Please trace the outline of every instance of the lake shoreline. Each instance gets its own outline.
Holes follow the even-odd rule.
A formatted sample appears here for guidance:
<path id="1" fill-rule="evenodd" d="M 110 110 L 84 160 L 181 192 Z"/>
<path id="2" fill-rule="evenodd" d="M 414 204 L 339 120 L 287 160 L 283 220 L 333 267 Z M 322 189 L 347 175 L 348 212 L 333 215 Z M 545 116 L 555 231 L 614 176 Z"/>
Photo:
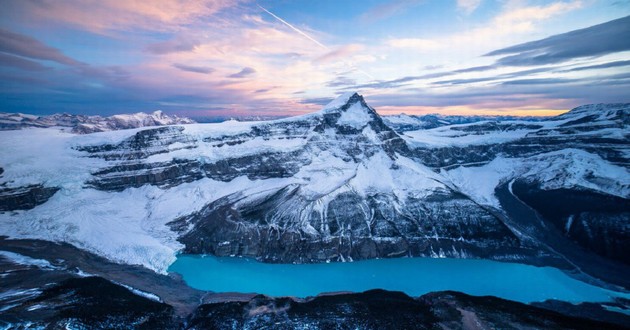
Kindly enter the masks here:
<path id="1" fill-rule="evenodd" d="M 141 267 L 117 264 L 67 244 L 33 240 L 11 240 L 0 237 L 0 250 L 19 254 L 30 258 L 47 260 L 55 269 L 46 269 L 14 263 L 4 257 L 0 258 L 0 267 L 5 285 L 2 290 L 14 291 L 43 290 L 44 294 L 18 306 L 0 312 L 0 324 L 20 324 L 21 320 L 29 320 L 38 324 L 68 324 L 51 317 L 50 311 L 36 308 L 42 304 L 63 304 L 50 310 L 59 318 L 64 313 L 77 314 L 80 318 L 74 319 L 89 325 L 96 320 L 122 317 L 119 311 L 142 309 L 138 319 L 147 319 L 163 328 L 187 328 L 192 324 L 207 325 L 209 321 L 224 322 L 235 320 L 240 324 L 265 325 L 279 317 L 297 322 L 314 322 L 321 325 L 327 320 L 316 317 L 321 311 L 339 320 L 372 322 L 376 324 L 402 325 L 410 319 L 427 324 L 456 324 L 461 321 L 458 317 L 445 319 L 435 318 L 435 310 L 458 312 L 450 307 L 452 303 L 466 311 L 466 315 L 492 318 L 491 324 L 502 326 L 504 321 L 517 319 L 520 324 L 531 325 L 533 320 L 522 315 L 545 315 L 547 324 L 574 325 L 596 325 L 608 328 L 623 327 L 630 319 L 628 315 L 607 311 L 603 304 L 577 304 L 548 302 L 532 304 L 525 304 L 493 297 L 479 297 L 451 291 L 433 292 L 415 298 L 401 292 L 378 290 L 357 293 L 339 292 L 322 293 L 305 299 L 288 297 L 273 298 L 258 294 L 236 293 L 213 293 L 189 288 L 177 274 L 160 275 Z M 73 305 L 68 301 L 50 296 L 50 291 L 79 292 L 87 287 L 93 289 L 95 284 L 106 285 L 105 292 L 97 291 L 98 295 L 111 296 L 117 305 L 101 305 L 97 311 L 90 309 L 89 319 L 81 319 L 80 309 L 83 304 Z M 382 310 L 393 306 L 401 306 L 400 319 L 391 320 Z M 129 288 L 156 295 L 163 301 L 159 303 L 144 295 L 129 291 Z M 95 296 L 79 296 L 81 301 L 95 301 Z M 363 308 L 375 308 L 373 315 L 364 315 Z M 216 318 L 208 320 L 207 313 L 212 311 L 218 313 Z M 266 311 L 259 315 L 250 316 L 251 310 Z M 612 307 L 628 309 L 627 305 L 620 303 Z M 353 306 L 351 311 L 338 308 L 346 305 Z M 417 318 L 418 312 L 426 314 L 428 318 Z M 503 306 L 499 313 L 494 312 L 496 306 Z M 99 297 L 96 302 L 104 304 Z"/>

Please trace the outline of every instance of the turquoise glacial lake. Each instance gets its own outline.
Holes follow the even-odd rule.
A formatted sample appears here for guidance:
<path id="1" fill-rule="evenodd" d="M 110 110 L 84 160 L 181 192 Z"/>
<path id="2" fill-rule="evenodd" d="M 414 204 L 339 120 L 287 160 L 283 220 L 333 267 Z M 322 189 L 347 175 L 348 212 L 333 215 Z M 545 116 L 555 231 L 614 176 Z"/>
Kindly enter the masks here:
<path id="1" fill-rule="evenodd" d="M 490 295 L 526 303 L 554 299 L 577 303 L 584 302 L 609 301 L 613 297 L 629 297 L 630 295 L 608 290 L 579 281 L 554 268 L 533 266 L 484 260 L 411 258 L 380 259 L 345 263 L 301 264 L 269 264 L 243 258 L 237 258 L 191 255 L 180 255 L 168 270 L 181 274 L 188 285 L 198 289 L 217 292 L 261 293 L 271 296 L 286 296 L 305 297 L 327 292 L 347 291 L 358 292 L 376 288 L 399 291 L 415 297 L 432 291 L 454 290 L 477 296 Z"/>

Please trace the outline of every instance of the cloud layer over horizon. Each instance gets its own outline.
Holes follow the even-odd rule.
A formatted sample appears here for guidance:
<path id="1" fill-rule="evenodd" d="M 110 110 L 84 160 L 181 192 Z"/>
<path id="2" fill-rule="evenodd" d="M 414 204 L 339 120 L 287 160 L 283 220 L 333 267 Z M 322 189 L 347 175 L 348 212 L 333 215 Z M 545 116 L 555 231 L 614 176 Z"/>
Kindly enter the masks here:
<path id="1" fill-rule="evenodd" d="M 161 110 L 193 117 L 268 116 L 288 116 L 318 110 L 322 103 L 345 91 L 359 91 L 380 113 L 509 114 L 551 115 L 585 103 L 630 102 L 630 3 L 610 0 L 468 0 L 434 1 L 405 0 L 349 2 L 296 0 L 287 2 L 239 0 L 161 0 L 149 2 L 106 0 L 28 1 L 6 0 L 0 19 L 0 111 L 45 114 L 60 112 L 108 115 L 118 113 Z"/>

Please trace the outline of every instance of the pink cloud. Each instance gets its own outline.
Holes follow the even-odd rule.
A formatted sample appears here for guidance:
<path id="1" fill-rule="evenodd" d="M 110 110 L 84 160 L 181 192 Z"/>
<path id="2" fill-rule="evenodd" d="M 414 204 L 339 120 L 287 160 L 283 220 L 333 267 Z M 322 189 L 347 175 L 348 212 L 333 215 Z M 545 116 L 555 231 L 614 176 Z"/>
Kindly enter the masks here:
<path id="1" fill-rule="evenodd" d="M 33 59 L 52 61 L 62 64 L 73 66 L 83 65 L 84 64 L 67 56 L 57 49 L 49 46 L 31 37 L 0 28 L 0 51 Z"/>
<path id="2" fill-rule="evenodd" d="M 58 21 L 85 28 L 91 31 L 100 32 L 111 30 L 122 30 L 130 27 L 151 30 L 174 30 L 182 25 L 194 23 L 205 17 L 210 16 L 226 8 L 236 6 L 245 0 L 155 0 L 151 1 L 133 0 L 66 0 L 62 1 L 50 0 L 41 0 L 39 1 L 21 1 L 16 4 L 29 14 L 38 16 L 42 18 Z"/>
<path id="3" fill-rule="evenodd" d="M 350 44 L 338 48 L 331 51 L 315 59 L 316 62 L 328 62 L 342 60 L 348 60 L 350 56 L 364 49 L 363 45 L 355 44 Z"/>

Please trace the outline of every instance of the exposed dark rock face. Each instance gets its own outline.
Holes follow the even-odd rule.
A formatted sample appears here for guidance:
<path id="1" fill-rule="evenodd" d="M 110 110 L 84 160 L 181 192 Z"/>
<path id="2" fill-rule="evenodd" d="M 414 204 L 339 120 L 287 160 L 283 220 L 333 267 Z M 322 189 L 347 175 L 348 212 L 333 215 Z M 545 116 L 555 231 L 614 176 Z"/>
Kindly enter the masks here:
<path id="1" fill-rule="evenodd" d="M 184 159 L 174 159 L 164 162 L 145 162 L 144 160 L 151 156 L 186 149 L 193 149 L 197 147 L 196 140 L 183 133 L 184 128 L 179 126 L 168 126 L 140 131 L 129 138 L 115 145 L 110 144 L 89 146 L 82 146 L 76 147 L 77 150 L 87 152 L 90 157 L 96 157 L 111 161 L 118 161 L 116 165 L 93 172 L 94 179 L 87 182 L 88 186 L 107 191 L 121 191 L 130 187 L 139 187 L 146 184 L 156 185 L 165 188 L 201 179 L 204 175 L 199 161 Z"/>
<path id="2" fill-rule="evenodd" d="M 529 157 L 570 148 L 575 149 L 581 149 L 597 155 L 613 163 L 626 164 L 625 153 L 629 146 L 627 142 L 630 138 L 630 134 L 622 138 L 603 138 L 595 136 L 573 136 L 569 134 L 565 136 L 542 137 L 530 136 L 513 141 L 500 144 L 491 144 L 456 146 L 433 148 L 416 148 L 411 151 L 414 156 L 428 166 L 436 168 L 451 167 L 476 163 L 487 163 L 500 155 L 512 158 Z"/>
<path id="3" fill-rule="evenodd" d="M 97 171 L 91 174 L 96 178 L 87 182 L 87 186 L 106 191 L 121 191 L 131 187 L 140 187 L 146 184 L 157 186 L 164 189 L 188 182 L 199 180 L 206 177 L 219 181 L 229 181 L 237 177 L 244 175 L 252 180 L 261 179 L 290 177 L 297 172 L 308 160 L 302 152 L 290 152 L 288 153 L 266 153 L 234 158 L 224 159 L 211 163 L 204 163 L 198 160 L 176 159 L 166 162 L 147 163 L 141 162 L 124 163 Z"/>
<path id="4" fill-rule="evenodd" d="M 616 329 L 624 326 L 572 316 L 567 316 L 553 311 L 492 297 L 475 297 L 455 292 L 440 292 L 428 294 L 415 299 L 401 293 L 378 290 L 373 290 L 362 293 L 321 296 L 301 302 L 286 298 L 278 298 L 274 299 L 259 295 L 248 302 L 239 302 L 208 304 L 200 306 L 187 322 L 187 329 L 229 328 L 236 329 L 247 328 L 304 329 L 489 329 L 529 328 L 536 329 L 593 329 L 597 328 Z"/>
<path id="5" fill-rule="evenodd" d="M 630 288 L 630 280 L 627 275 L 630 271 L 630 267 L 627 264 L 598 255 L 580 246 L 561 230 L 544 218 L 534 209 L 522 201 L 509 188 L 511 184 L 505 183 L 495 189 L 495 193 L 500 202 L 502 211 L 506 213 L 504 221 L 517 231 L 553 251 L 555 255 L 561 256 L 564 260 L 570 264 L 576 275 L 583 280 L 602 286 L 606 286 L 612 284 L 626 289 Z M 555 267 L 563 267 L 556 265 Z"/>
<path id="6" fill-rule="evenodd" d="M 85 183 L 89 186 L 100 190 L 109 191 L 122 191 L 131 187 L 140 187 L 146 184 L 150 184 L 164 188 L 175 186 L 187 182 L 191 182 L 203 178 L 204 174 L 200 163 L 194 160 L 178 159 L 174 159 L 169 162 L 147 163 L 130 163 L 122 164 L 103 169 L 93 173 L 94 179 Z"/>
<path id="7" fill-rule="evenodd" d="M 302 166 L 310 162 L 310 160 L 304 152 L 300 150 L 293 152 L 262 153 L 248 156 L 230 158 L 211 163 L 203 164 L 203 171 L 206 176 L 215 180 L 227 182 L 232 180 L 237 177 L 245 175 L 251 180 L 255 180 L 273 178 L 283 178 L 290 177 L 299 171 Z"/>
<path id="8" fill-rule="evenodd" d="M 131 137 L 115 145 L 109 144 L 89 146 L 82 146 L 76 147 L 77 150 L 88 152 L 91 157 L 98 157 L 107 160 L 134 160 L 145 159 L 153 155 L 170 152 L 182 149 L 191 149 L 196 148 L 195 140 L 183 133 L 184 128 L 180 126 L 167 126 L 151 129 L 142 130 L 138 132 Z M 179 145 L 173 148 L 174 143 Z"/>
<path id="9" fill-rule="evenodd" d="M 630 225 L 628 221 L 630 217 L 630 200 L 589 190 L 561 189 L 545 190 L 540 188 L 540 183 L 517 180 L 513 185 L 513 192 L 518 198 L 537 211 L 543 218 L 569 238 L 581 246 L 605 257 L 618 260 L 630 265 L 630 257 L 626 251 L 630 251 Z"/>
<path id="10" fill-rule="evenodd" d="M 45 187 L 42 185 L 30 185 L 28 186 L 12 188 L 0 187 L 0 211 L 5 211 L 26 210 L 31 209 L 39 205 L 44 203 L 60 189 L 56 187 Z"/>
<path id="11" fill-rule="evenodd" d="M 250 200 L 238 194 L 221 199 L 208 205 L 201 211 L 179 219 L 171 223 L 172 228 L 183 233 L 179 240 L 186 245 L 185 253 L 208 254 L 222 256 L 238 255 L 251 257 L 270 262 L 319 262 L 329 260 L 356 260 L 383 257 L 410 256 L 431 256 L 503 258 L 518 251 L 522 255 L 533 254 L 532 247 L 522 243 L 507 227 L 490 213 L 464 198 L 447 192 L 423 199 L 409 200 L 408 204 L 398 206 L 394 196 L 385 194 L 370 196 L 366 199 L 354 193 L 342 193 L 329 202 L 324 213 L 318 210 L 315 201 L 305 200 L 298 186 L 290 186 Z M 300 217 L 296 216 L 295 210 L 303 210 Z"/>

